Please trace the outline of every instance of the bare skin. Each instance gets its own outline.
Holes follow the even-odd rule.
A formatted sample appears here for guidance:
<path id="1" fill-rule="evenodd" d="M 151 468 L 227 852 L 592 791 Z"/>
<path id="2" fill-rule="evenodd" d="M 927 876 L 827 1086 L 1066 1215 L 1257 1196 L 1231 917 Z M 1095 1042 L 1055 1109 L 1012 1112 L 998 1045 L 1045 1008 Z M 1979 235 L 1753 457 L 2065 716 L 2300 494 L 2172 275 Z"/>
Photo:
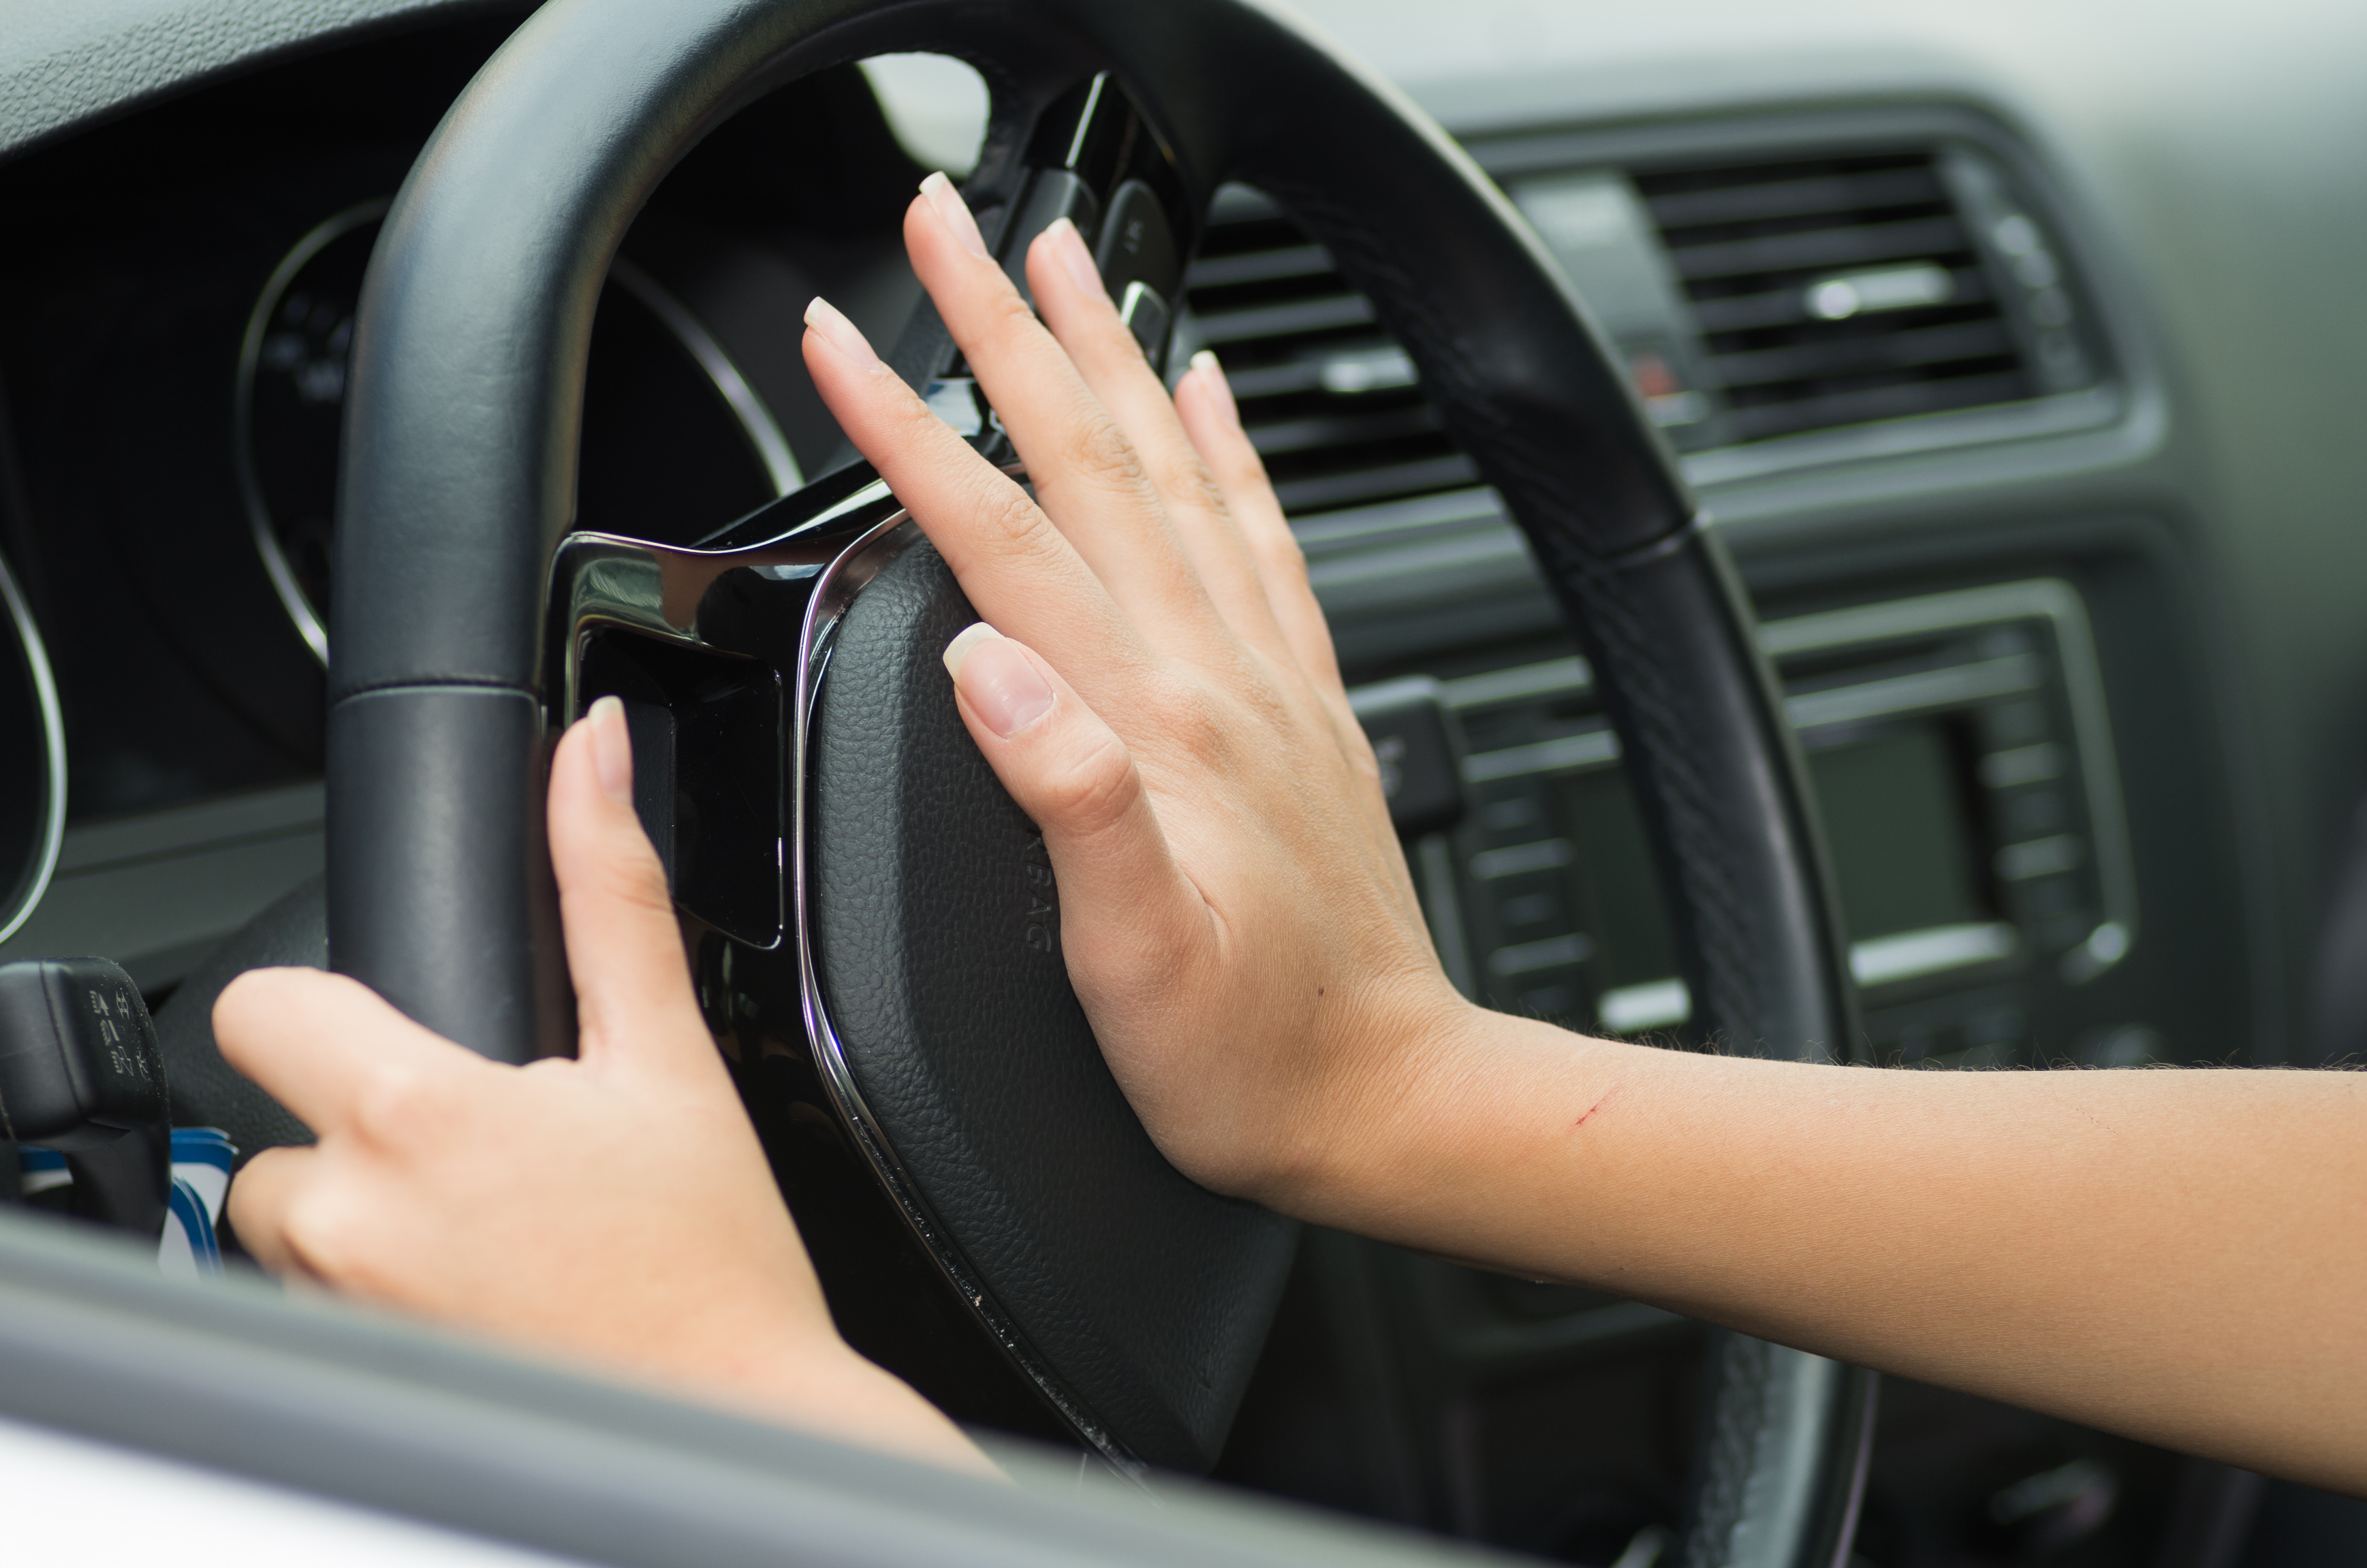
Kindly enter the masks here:
<path id="1" fill-rule="evenodd" d="M 952 189 L 933 179 L 906 220 L 912 262 L 1026 459 L 1041 507 L 936 422 L 837 312 L 816 301 L 806 359 L 844 429 L 892 482 L 987 619 L 947 650 L 954 696 L 984 756 L 1044 832 L 1062 886 L 1067 963 L 1114 1071 L 1163 1152 L 1196 1180 L 1305 1218 L 1516 1272 L 1615 1291 L 1797 1346 L 2310 1483 L 2367 1494 L 2367 1078 L 2323 1073 L 2135 1072 L 1982 1074 L 1884 1072 L 1689 1054 L 1591 1039 L 1473 1007 L 1442 976 L 1297 549 L 1212 360 L 1166 393 L 1119 323 L 1074 232 L 1056 228 L 1030 250 L 1031 312 L 988 257 Z M 952 1427 L 840 1341 L 694 1011 L 653 859 L 595 763 L 597 716 L 561 745 L 549 813 L 585 1027 L 582 1062 L 495 1068 L 417 1028 L 351 982 L 276 971 L 241 980 L 216 1012 L 225 1052 L 324 1133 L 320 1150 L 258 1158 L 232 1195 L 238 1229 L 274 1265 L 344 1290 L 915 1456 L 980 1463 Z M 641 1143 L 629 1164 L 583 1151 Z"/>
<path id="2" fill-rule="evenodd" d="M 526 1349 L 889 1450 L 987 1471 L 991 1467 L 940 1412 L 844 1345 L 696 1002 L 663 871 L 631 807 L 629 744 L 620 708 L 610 700 L 572 729 L 553 757 L 549 828 L 581 1023 L 579 1056 L 515 1067 L 493 1063 L 412 1022 L 356 981 L 303 969 L 253 971 L 222 992 L 214 1017 L 224 1054 L 319 1132 L 315 1148 L 266 1151 L 233 1183 L 230 1207 L 243 1243 L 272 1271 L 498 1338 Z"/>

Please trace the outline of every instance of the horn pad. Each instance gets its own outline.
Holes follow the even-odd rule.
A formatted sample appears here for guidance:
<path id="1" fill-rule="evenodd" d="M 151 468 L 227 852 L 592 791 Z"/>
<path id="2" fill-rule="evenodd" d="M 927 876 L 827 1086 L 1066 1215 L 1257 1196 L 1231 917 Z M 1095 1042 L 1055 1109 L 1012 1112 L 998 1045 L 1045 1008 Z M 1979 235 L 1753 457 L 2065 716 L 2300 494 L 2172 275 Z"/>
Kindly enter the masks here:
<path id="1" fill-rule="evenodd" d="M 881 569 L 842 616 L 816 700 L 808 750 L 806 903 L 821 995 L 879 1162 L 942 1267 L 982 1305 L 1008 1349 L 1050 1399 L 1127 1455 L 1167 1467 L 1205 1471 L 1219 1453 L 1285 1281 L 1297 1225 L 1258 1206 L 1217 1196 L 1183 1176 L 1156 1148 L 1110 1074 L 1063 965 L 1059 892 L 1039 833 L 1001 786 L 958 715 L 942 650 L 976 615 L 935 549 L 918 540 Z"/>

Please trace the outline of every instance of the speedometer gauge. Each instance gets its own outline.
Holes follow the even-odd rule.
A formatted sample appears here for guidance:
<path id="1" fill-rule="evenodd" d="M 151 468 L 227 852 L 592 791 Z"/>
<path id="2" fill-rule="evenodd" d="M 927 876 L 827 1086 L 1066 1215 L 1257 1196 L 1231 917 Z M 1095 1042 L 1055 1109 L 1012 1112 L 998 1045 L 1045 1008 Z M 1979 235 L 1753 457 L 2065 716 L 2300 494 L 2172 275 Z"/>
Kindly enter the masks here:
<path id="1" fill-rule="evenodd" d="M 58 861 L 65 817 L 67 779 L 62 723 L 58 697 L 43 643 L 4 560 L 0 562 L 0 941 L 15 932 L 40 901 Z"/>
<path id="2" fill-rule="evenodd" d="M 666 542 L 691 542 L 802 483 L 797 462 L 776 422 L 727 355 L 685 307 L 629 261 L 614 263 L 595 319 L 583 408 L 575 526 Z M 356 309 L 372 246 L 390 202 L 380 199 L 343 212 L 307 233 L 274 271 L 251 312 L 237 369 L 238 464 L 246 506 L 262 562 L 299 632 L 324 663 L 340 436 Z"/>

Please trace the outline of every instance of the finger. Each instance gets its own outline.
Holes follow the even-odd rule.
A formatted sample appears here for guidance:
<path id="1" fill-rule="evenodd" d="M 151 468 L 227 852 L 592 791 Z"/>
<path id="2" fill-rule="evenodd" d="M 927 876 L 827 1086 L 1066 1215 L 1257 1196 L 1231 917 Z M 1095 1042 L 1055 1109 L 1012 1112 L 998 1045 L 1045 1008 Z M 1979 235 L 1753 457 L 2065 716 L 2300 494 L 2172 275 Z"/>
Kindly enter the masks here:
<path id="1" fill-rule="evenodd" d="M 1138 453 L 1000 266 L 987 256 L 957 192 L 940 176 L 932 176 L 908 211 L 904 233 L 913 267 L 1025 463 L 1042 508 L 1155 645 L 1179 634 L 1204 640 L 1217 619 Z"/>
<path id="2" fill-rule="evenodd" d="M 416 1024 L 357 980 L 300 967 L 247 971 L 223 988 L 212 1009 L 216 1038 L 223 1058 L 323 1137 L 355 1127 L 373 1099 L 384 1099 L 406 1075 L 441 1074 L 482 1059 Z"/>
<path id="3" fill-rule="evenodd" d="M 997 471 L 930 410 L 880 359 L 853 323 L 818 297 L 808 308 L 804 357 L 818 389 L 848 438 L 878 469 L 949 564 L 975 608 L 1025 638 L 1064 666 L 1116 679 L 1150 656 L 1125 614 L 1077 550 L 1016 483 Z"/>
<path id="4" fill-rule="evenodd" d="M 1216 356 L 1204 350 L 1195 355 L 1192 369 L 1178 386 L 1174 399 L 1179 423 L 1211 474 L 1254 560 L 1268 602 L 1301 669 L 1327 694 L 1344 701 L 1344 689 L 1328 626 L 1313 593 L 1303 551 L 1274 494 L 1261 460 L 1240 423 L 1238 409 Z"/>
<path id="5" fill-rule="evenodd" d="M 588 1062 L 625 1057 L 639 1063 L 678 1069 L 708 1069 L 715 1053 L 703 1027 L 685 1027 L 698 1017 L 678 920 L 663 869 L 633 806 L 630 738 L 622 703 L 605 696 L 562 738 L 552 757 L 548 814 L 553 868 L 559 883 L 564 939 L 577 1000 L 581 1058 Z"/>
<path id="6" fill-rule="evenodd" d="M 288 1216 L 299 1195 L 319 1176 L 320 1151 L 312 1148 L 281 1147 L 260 1152 L 242 1168 L 229 1188 L 226 1206 L 240 1244 L 261 1267 L 276 1276 L 297 1275 L 310 1277 L 288 1240 Z"/>
<path id="7" fill-rule="evenodd" d="M 1026 267 L 1037 310 L 1091 392 L 1110 413 L 1138 454 L 1166 506 L 1174 529 L 1213 601 L 1237 634 L 1274 655 L 1287 651 L 1247 541 L 1229 513 L 1226 502 L 1178 417 L 1174 402 L 1110 298 L 1085 243 L 1073 223 L 1064 217 L 1038 236 L 1030 248 Z"/>
<path id="8" fill-rule="evenodd" d="M 1171 974 L 1206 936 L 1206 905 L 1174 861 L 1138 769 L 1121 740 L 1034 651 L 980 622 L 963 631 L 945 651 L 962 716 L 986 758 L 1019 806 L 1037 825 L 1058 869 L 1061 892 L 1075 908 L 1127 911 L 1126 920 L 1099 923 L 1093 933 L 1097 943 L 1124 942 L 1133 950 L 1102 956 L 1094 973 L 1144 976 Z"/>

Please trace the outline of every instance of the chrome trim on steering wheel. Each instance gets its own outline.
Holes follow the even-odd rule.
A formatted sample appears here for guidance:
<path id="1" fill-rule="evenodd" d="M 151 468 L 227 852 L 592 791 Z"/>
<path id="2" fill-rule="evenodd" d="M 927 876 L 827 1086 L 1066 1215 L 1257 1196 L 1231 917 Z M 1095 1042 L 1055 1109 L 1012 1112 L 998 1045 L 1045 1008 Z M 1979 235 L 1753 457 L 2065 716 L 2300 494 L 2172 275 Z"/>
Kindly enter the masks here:
<path id="1" fill-rule="evenodd" d="M 1146 1467 L 1044 1363 L 946 1233 L 883 1131 L 860 1087 L 823 994 L 810 920 L 810 781 L 813 716 L 839 625 L 863 587 L 923 536 L 886 484 L 860 465 L 821 480 L 726 528 L 697 548 L 682 549 L 610 534 L 571 533 L 554 554 L 548 591 L 546 670 L 557 729 L 588 707 L 583 660 L 591 637 L 605 631 L 623 631 L 687 648 L 774 663 L 787 678 L 790 715 L 786 777 L 790 806 L 783 860 L 805 1033 L 821 1082 L 850 1139 L 931 1260 L 1033 1387 L 1102 1458 L 1122 1473 L 1138 1475 Z M 805 591 L 794 643 L 756 647 L 701 624 L 699 608 L 719 580 L 744 570 L 783 589 Z M 1002 472 L 1025 478 L 1015 463 Z"/>
<path id="2" fill-rule="evenodd" d="M 1080 1436 L 1121 1473 L 1138 1475 L 1147 1468 L 1100 1423 L 1036 1355 L 937 1221 L 867 1105 L 829 1012 L 814 955 L 809 910 L 810 865 L 809 794 L 812 720 L 838 626 L 856 597 L 888 564 L 923 537 L 901 509 L 847 548 L 821 575 L 807 608 L 793 692 L 791 875 L 792 916 L 807 1032 L 824 1085 L 847 1130 L 928 1255 L 1014 1362 Z"/>

